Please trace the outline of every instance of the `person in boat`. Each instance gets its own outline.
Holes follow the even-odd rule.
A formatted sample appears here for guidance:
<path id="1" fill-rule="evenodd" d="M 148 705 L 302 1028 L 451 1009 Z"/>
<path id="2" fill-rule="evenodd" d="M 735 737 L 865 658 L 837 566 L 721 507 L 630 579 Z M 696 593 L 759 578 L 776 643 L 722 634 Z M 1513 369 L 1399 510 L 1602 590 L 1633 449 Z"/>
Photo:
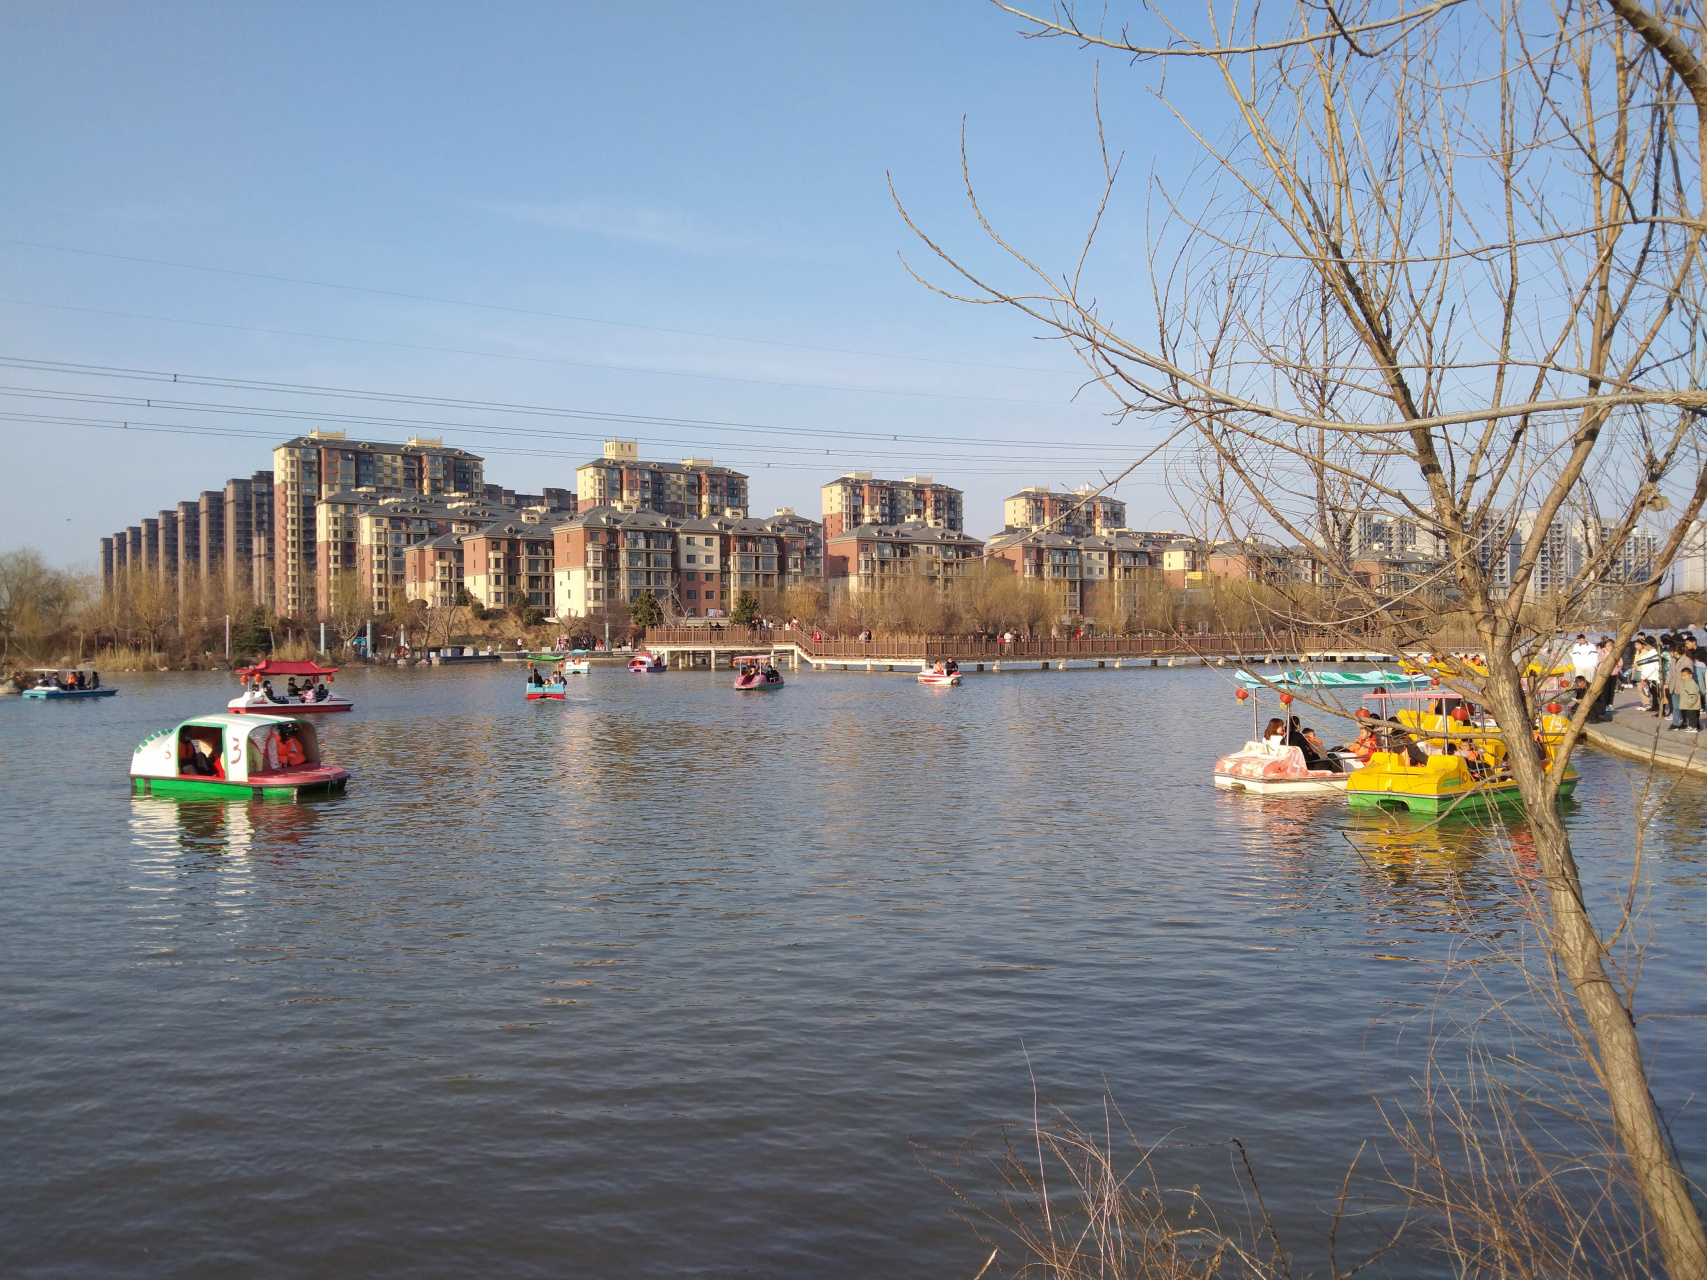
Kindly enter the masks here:
<path id="1" fill-rule="evenodd" d="M 1427 755 L 1409 733 L 1402 730 L 1396 730 L 1389 735 L 1389 751 L 1393 754 L 1402 755 L 1409 766 L 1418 768 L 1427 766 Z"/>
<path id="2" fill-rule="evenodd" d="M 949 659 L 945 665 L 945 672 L 951 675 L 958 674 L 959 668 L 957 660 Z"/>
<path id="3" fill-rule="evenodd" d="M 1352 755 L 1366 765 L 1378 747 L 1378 739 L 1370 722 L 1366 720 L 1360 723 L 1358 735 L 1353 741 L 1339 749 Z M 1367 714 L 1360 711 L 1359 716 Z"/>
<path id="4" fill-rule="evenodd" d="M 331 696 L 330 686 L 317 684 L 315 690 L 315 702 L 323 702 L 329 700 Z"/>
<path id="5" fill-rule="evenodd" d="M 540 673 L 537 667 L 530 666 L 527 680 L 527 684 L 531 687 L 540 687 L 543 683 Z"/>
<path id="6" fill-rule="evenodd" d="M 767 663 L 765 670 L 764 677 L 766 683 L 773 683 L 778 682 L 781 678 L 779 673 L 773 665 Z"/>
<path id="7" fill-rule="evenodd" d="M 1263 740 L 1266 745 L 1272 748 L 1279 748 L 1286 745 L 1286 730 L 1285 721 L 1275 716 L 1268 723 L 1264 730 Z"/>
<path id="8" fill-rule="evenodd" d="M 198 736 L 192 740 L 192 752 L 186 772 L 198 776 L 215 777 L 221 779 L 225 777 L 222 754 L 217 748 L 218 743 L 211 743 L 205 738 Z"/>
<path id="9" fill-rule="evenodd" d="M 1328 753 L 1312 730 L 1302 728 L 1300 718 L 1292 715 L 1288 726 L 1286 744 L 1298 747 L 1303 755 L 1307 768 L 1313 771 L 1341 772 L 1339 762 Z"/>
<path id="10" fill-rule="evenodd" d="M 90 689 L 100 689 L 100 680 L 98 671 L 90 671 Z"/>

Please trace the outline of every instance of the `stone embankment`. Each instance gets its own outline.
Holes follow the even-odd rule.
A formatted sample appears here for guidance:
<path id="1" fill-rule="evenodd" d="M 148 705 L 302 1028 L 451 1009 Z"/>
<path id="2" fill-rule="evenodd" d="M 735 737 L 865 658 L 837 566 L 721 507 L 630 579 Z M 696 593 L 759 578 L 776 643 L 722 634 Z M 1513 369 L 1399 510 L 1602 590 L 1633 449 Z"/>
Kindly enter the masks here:
<path id="1" fill-rule="evenodd" d="M 1635 693 L 1619 694 L 1611 721 L 1585 726 L 1584 739 L 1592 746 L 1630 759 L 1707 777 L 1707 735 L 1668 730 L 1669 719 L 1645 711 Z"/>

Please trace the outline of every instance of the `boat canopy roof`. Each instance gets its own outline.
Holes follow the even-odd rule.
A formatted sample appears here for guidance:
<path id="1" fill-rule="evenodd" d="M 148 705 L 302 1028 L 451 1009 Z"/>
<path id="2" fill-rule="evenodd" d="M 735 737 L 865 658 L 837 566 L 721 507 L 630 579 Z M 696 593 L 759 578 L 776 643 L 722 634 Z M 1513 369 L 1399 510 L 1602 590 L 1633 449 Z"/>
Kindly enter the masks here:
<path id="1" fill-rule="evenodd" d="M 320 676 L 331 675 L 337 671 L 338 667 L 322 667 L 311 661 L 290 661 L 265 658 L 252 667 L 238 670 L 240 676 L 260 675 L 264 677 L 271 676 L 288 676 L 299 675 Z"/>
<path id="2" fill-rule="evenodd" d="M 773 656 L 767 652 L 762 654 L 742 655 L 731 658 L 735 662 L 770 662 Z"/>
<path id="3" fill-rule="evenodd" d="M 1395 686 L 1404 688 L 1427 682 L 1430 676 L 1377 670 L 1365 672 L 1319 671 L 1300 667 L 1270 676 L 1260 676 L 1242 668 L 1237 675 L 1248 686 L 1270 686 L 1286 688 L 1367 688 L 1375 686 Z"/>
<path id="4" fill-rule="evenodd" d="M 530 663 L 554 663 L 566 660 L 571 655 L 561 652 L 543 652 L 539 653 L 528 653 L 527 658 Z"/>
<path id="5" fill-rule="evenodd" d="M 242 714 L 221 712 L 193 717 L 182 722 L 177 726 L 177 730 L 193 727 L 222 728 L 236 731 L 246 736 L 258 726 L 264 727 L 283 722 L 289 722 L 301 725 L 312 725 L 308 719 L 287 714 L 274 715 L 262 714 Z"/>
<path id="6" fill-rule="evenodd" d="M 1467 695 L 1443 687 L 1425 689 L 1407 690 L 1387 692 L 1377 691 L 1366 694 L 1363 700 L 1404 700 L 1408 701 L 1459 700 L 1467 700 Z"/>

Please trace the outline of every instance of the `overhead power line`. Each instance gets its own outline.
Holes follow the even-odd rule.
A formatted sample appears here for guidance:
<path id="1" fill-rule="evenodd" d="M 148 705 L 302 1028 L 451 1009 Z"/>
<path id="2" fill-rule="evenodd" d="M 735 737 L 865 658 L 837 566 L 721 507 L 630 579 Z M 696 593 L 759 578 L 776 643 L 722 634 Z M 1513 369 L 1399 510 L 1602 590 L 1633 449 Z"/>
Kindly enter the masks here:
<path id="1" fill-rule="evenodd" d="M 0 298 L 0 304 L 214 329 L 445 354 L 651 376 L 662 376 L 804 390 L 982 402 L 1066 406 L 1069 401 L 970 395 L 954 393 L 836 385 L 743 377 L 732 375 L 580 361 L 559 358 L 439 346 L 374 338 L 366 338 L 77 306 L 12 298 Z"/>
<path id="2" fill-rule="evenodd" d="M 875 443 L 914 443 L 963 448 L 968 442 L 963 438 L 895 432 L 794 427 L 750 421 L 691 418 L 382 391 L 283 381 L 237 378 L 128 367 L 43 360 L 25 357 L 0 356 L 0 366 L 36 371 L 163 384 L 238 390 L 296 396 L 313 396 L 370 403 L 402 405 L 601 422 L 634 426 L 788 435 L 820 439 L 828 437 L 869 440 Z M 1118 443 L 1051 440 L 991 440 L 983 443 L 1019 448 L 1090 450 L 1120 450 Z M 475 425 L 432 422 L 428 425 L 474 430 Z M 355 421 L 355 414 L 328 415 Z"/>
<path id="3" fill-rule="evenodd" d="M 0 236 L 0 243 L 70 254 L 355 293 L 420 301 L 496 312 L 767 346 L 904 361 L 1077 376 L 1077 371 L 960 360 L 956 359 L 799 343 L 741 335 L 664 326 L 592 316 L 533 309 L 456 298 L 175 261 Z"/>
<path id="4" fill-rule="evenodd" d="M 276 434 L 265 431 L 182 423 L 0 411 L 0 426 L 17 425 L 96 429 L 148 434 L 164 434 L 277 441 Z M 1035 459 L 1003 459 L 979 458 L 971 460 L 979 465 L 956 465 L 957 474 L 1010 475 L 1034 475 L 1047 464 Z M 511 444 L 504 444 L 485 452 L 502 456 L 557 458 L 577 458 L 583 456 L 563 449 L 529 448 Z M 804 451 L 795 451 L 803 456 L 801 461 L 767 461 L 753 470 L 822 471 L 821 464 L 804 460 Z M 1137 482 L 1141 484 L 1160 484 L 1160 480 Z M 847 451 L 844 456 L 867 456 Z"/>

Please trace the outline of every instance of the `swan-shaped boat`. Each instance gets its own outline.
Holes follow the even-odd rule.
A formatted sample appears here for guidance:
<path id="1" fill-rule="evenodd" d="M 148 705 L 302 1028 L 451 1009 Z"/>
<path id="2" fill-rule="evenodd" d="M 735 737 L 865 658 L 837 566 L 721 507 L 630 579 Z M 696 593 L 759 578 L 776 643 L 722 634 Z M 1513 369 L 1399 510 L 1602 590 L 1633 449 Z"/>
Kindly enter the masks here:
<path id="1" fill-rule="evenodd" d="M 664 673 L 667 669 L 665 662 L 660 656 L 649 653 L 637 653 L 629 660 L 628 669 L 631 673 L 644 674 L 657 674 Z"/>

